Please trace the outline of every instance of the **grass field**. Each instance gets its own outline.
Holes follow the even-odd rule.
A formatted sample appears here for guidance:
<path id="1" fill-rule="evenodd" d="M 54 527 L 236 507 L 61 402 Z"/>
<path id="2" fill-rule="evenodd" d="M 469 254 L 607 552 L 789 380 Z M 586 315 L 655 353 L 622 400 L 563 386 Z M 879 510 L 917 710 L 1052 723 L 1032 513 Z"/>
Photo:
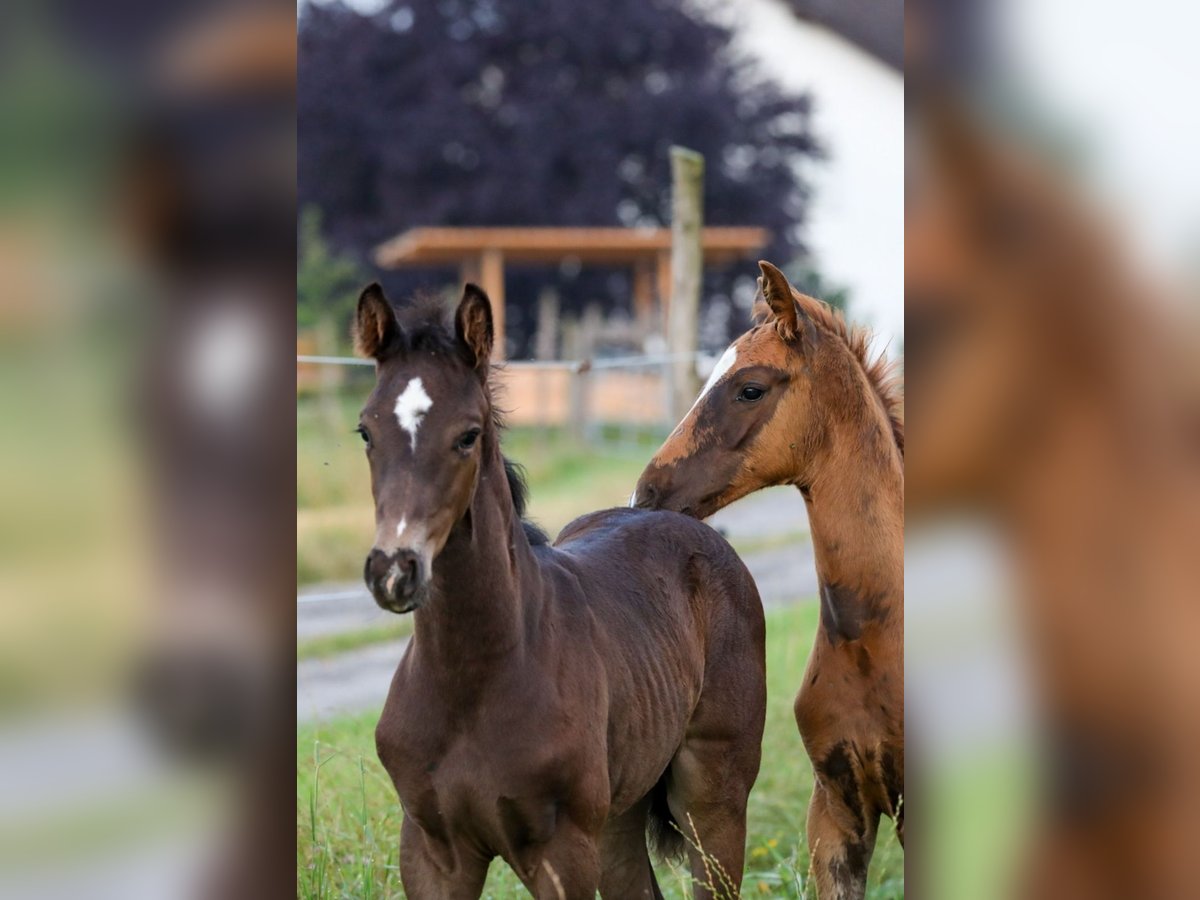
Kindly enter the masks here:
<path id="1" fill-rule="evenodd" d="M 372 713 L 299 729 L 297 742 L 298 896 L 307 898 L 403 898 L 397 866 L 400 812 L 394 789 L 375 756 L 373 735 L 377 714 Z M 743 895 L 786 898 L 815 897 L 808 881 L 804 823 L 812 783 L 811 768 L 800 743 L 791 712 L 794 693 L 799 685 L 817 624 L 817 606 L 810 602 L 768 613 L 768 713 L 761 771 L 750 801 L 747 869 Z M 903 897 L 903 857 L 890 820 L 883 821 L 871 872 L 868 896 L 874 900 Z M 497 860 L 492 866 L 484 896 L 495 900 L 528 896 L 505 864 Z M 690 898 L 689 880 L 683 869 L 659 866 L 659 881 L 668 898 Z"/>

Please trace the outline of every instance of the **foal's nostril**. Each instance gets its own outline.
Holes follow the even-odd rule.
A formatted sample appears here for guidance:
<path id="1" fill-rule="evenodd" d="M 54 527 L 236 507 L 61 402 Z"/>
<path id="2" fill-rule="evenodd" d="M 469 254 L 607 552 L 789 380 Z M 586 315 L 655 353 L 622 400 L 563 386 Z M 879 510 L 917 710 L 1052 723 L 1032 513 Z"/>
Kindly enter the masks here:
<path id="1" fill-rule="evenodd" d="M 364 569 L 364 580 L 368 587 L 374 589 L 376 585 L 380 584 L 385 576 L 390 565 L 391 561 L 387 553 L 378 549 L 372 549 L 365 560 Z"/>
<path id="2" fill-rule="evenodd" d="M 635 496 L 635 503 L 636 507 L 644 509 L 653 509 L 657 507 L 660 493 L 658 488 L 654 484 L 647 482 L 642 482 L 638 487 Z"/>
<path id="3" fill-rule="evenodd" d="M 399 555 L 397 563 L 404 584 L 414 586 L 418 583 L 419 567 L 418 560 L 415 554 L 408 552 L 403 552 Z"/>
<path id="4" fill-rule="evenodd" d="M 420 556 L 410 548 L 389 552 L 373 548 L 367 557 L 364 568 L 364 579 L 369 589 L 381 606 L 391 610 L 396 604 L 413 599 L 421 587 L 422 574 Z"/>

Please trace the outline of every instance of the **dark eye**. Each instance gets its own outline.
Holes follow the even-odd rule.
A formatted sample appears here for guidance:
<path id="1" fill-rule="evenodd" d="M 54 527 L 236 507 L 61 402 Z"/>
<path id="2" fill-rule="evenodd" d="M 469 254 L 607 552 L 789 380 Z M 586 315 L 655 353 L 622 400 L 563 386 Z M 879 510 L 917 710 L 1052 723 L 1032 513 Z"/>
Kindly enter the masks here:
<path id="1" fill-rule="evenodd" d="M 474 428 L 469 430 L 460 437 L 456 445 L 457 449 L 465 451 L 470 449 L 475 445 L 480 434 L 480 429 Z"/>
<path id="2" fill-rule="evenodd" d="M 763 397 L 766 391 L 762 387 L 755 385 L 746 385 L 741 389 L 736 398 L 738 401 L 753 402 L 757 401 Z"/>
<path id="3" fill-rule="evenodd" d="M 361 424 L 353 430 L 358 434 L 359 434 L 364 444 L 370 445 L 370 436 L 365 427 Z"/>

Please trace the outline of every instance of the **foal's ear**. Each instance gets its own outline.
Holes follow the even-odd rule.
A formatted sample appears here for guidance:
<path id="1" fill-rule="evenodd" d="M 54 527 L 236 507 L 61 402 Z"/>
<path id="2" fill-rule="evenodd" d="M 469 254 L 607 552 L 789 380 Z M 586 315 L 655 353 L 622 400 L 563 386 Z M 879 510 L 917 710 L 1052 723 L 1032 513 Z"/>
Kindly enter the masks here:
<path id="1" fill-rule="evenodd" d="M 782 339 L 790 341 L 802 333 L 808 318 L 796 302 L 792 288 L 786 277 L 778 268 L 766 261 L 759 261 L 761 276 L 758 281 L 761 292 L 770 310 L 770 319 Z"/>
<path id="2" fill-rule="evenodd" d="M 492 311 L 489 299 L 484 291 L 476 285 L 469 283 L 465 285 L 463 295 L 455 315 L 455 324 L 457 337 L 469 363 L 478 371 L 485 372 L 492 350 L 494 337 Z"/>
<path id="3" fill-rule="evenodd" d="M 353 330 L 353 339 L 355 351 L 362 356 L 379 360 L 395 337 L 399 335 L 400 330 L 393 308 L 378 283 L 372 283 L 363 290 L 358 300 L 356 317 Z"/>

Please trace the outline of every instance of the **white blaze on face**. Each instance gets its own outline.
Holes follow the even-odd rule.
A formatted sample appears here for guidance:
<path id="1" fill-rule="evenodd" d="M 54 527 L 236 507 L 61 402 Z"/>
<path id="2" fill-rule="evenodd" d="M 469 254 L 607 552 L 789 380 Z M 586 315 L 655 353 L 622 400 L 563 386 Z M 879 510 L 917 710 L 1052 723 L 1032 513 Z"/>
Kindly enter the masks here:
<path id="1" fill-rule="evenodd" d="M 737 352 L 736 345 L 730 345 L 718 360 L 701 391 L 686 415 L 684 417 L 684 421 L 688 418 L 707 394 L 735 364 L 737 359 Z"/>
<path id="2" fill-rule="evenodd" d="M 410 435 L 412 450 L 416 449 L 418 429 L 426 413 L 432 406 L 433 402 L 424 389 L 420 377 L 409 382 L 402 393 L 398 396 L 395 404 L 394 411 L 401 428 Z"/>

